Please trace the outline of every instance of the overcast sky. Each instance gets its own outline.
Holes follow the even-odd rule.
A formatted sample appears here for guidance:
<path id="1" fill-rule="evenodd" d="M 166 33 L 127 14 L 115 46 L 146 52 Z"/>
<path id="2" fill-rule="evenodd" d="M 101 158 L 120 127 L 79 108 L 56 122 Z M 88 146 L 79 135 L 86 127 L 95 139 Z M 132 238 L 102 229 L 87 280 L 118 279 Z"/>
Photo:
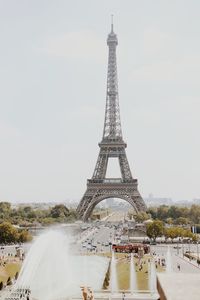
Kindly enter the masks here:
<path id="1" fill-rule="evenodd" d="M 118 36 L 119 44 L 117 50 L 119 93 L 122 127 L 124 138 L 128 145 L 127 154 L 134 179 L 138 177 L 140 194 L 145 198 L 150 192 L 157 196 L 178 199 L 187 199 L 200 198 L 200 0 L 195 0 L 145 0 L 28 0 L 0 0 L 0 200 L 15 201 L 62 201 L 66 199 L 80 199 L 86 188 L 86 179 L 92 176 L 98 154 L 98 143 L 102 138 L 106 92 L 107 54 L 106 38 L 110 30 L 110 15 L 114 13 L 114 29 Z"/>

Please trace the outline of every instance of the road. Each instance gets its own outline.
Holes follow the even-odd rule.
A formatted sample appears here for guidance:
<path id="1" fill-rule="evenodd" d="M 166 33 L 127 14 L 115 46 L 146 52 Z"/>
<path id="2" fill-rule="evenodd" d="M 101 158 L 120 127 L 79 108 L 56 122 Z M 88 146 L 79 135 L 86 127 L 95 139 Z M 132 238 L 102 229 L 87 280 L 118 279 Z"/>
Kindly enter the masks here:
<path id="1" fill-rule="evenodd" d="M 121 235 L 122 234 L 122 223 L 126 217 L 126 214 L 123 212 L 114 212 L 103 222 L 99 225 L 93 224 L 93 232 L 87 236 L 82 241 L 79 245 L 78 251 L 81 253 L 98 252 L 107 252 L 111 251 L 111 246 L 108 244 L 115 241 L 117 234 Z M 164 244 L 160 244 L 156 245 L 150 245 L 151 253 L 156 252 L 155 259 L 163 258 L 167 259 L 167 253 L 170 253 L 171 262 L 172 270 L 173 272 L 190 273 L 200 273 L 200 268 L 198 268 L 196 263 L 183 258 L 183 255 L 186 251 L 197 252 L 197 245 L 190 244 L 179 245 L 177 250 L 177 244 L 168 245 Z M 177 265 L 180 265 L 180 272 L 178 269 Z M 117 225 L 117 223 L 121 224 L 121 225 Z M 91 247 L 94 246 L 94 248 Z"/>
<path id="2" fill-rule="evenodd" d="M 113 222 L 117 222 L 124 221 L 127 216 L 127 213 L 123 211 L 116 211 L 112 213 L 107 217 L 106 221 Z"/>

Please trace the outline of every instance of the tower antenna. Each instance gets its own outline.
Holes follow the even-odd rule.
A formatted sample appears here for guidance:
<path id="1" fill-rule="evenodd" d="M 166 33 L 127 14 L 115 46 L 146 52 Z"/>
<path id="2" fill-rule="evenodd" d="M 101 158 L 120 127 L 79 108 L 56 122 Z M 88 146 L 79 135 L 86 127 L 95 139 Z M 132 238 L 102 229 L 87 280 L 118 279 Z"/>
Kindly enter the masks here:
<path id="1" fill-rule="evenodd" d="M 114 17 L 112 13 L 111 18 L 111 31 L 113 34 L 113 17 Z"/>

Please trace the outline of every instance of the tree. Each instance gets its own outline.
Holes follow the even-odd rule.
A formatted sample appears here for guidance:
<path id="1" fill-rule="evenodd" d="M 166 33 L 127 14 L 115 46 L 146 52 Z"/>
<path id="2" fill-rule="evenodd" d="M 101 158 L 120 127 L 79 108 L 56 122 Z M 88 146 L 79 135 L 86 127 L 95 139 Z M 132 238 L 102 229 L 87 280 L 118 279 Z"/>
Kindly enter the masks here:
<path id="1" fill-rule="evenodd" d="M 157 212 L 157 217 L 158 219 L 163 221 L 168 218 L 168 215 L 169 207 L 165 205 L 160 205 L 162 206 L 158 207 Z"/>
<path id="2" fill-rule="evenodd" d="M 189 238 L 191 238 L 192 239 L 195 234 L 194 234 L 188 229 L 183 229 L 183 233 L 182 237 Z"/>
<path id="3" fill-rule="evenodd" d="M 179 207 L 172 205 L 174 206 L 170 206 L 168 213 L 168 217 L 170 217 L 174 219 L 176 219 L 180 217 L 181 217 L 181 209 Z"/>
<path id="4" fill-rule="evenodd" d="M 147 231 L 146 229 L 147 236 L 155 241 L 157 237 L 162 236 L 164 232 L 164 226 L 163 222 L 159 220 L 156 220 L 151 223 L 147 224 Z"/>
<path id="5" fill-rule="evenodd" d="M 0 224 L 0 243 L 7 244 L 21 242 L 26 242 L 31 240 L 32 238 L 32 237 L 28 231 L 24 230 L 20 230 L 18 231 L 11 223 L 7 222 L 2 222 L 4 223 Z"/>
<path id="6" fill-rule="evenodd" d="M 61 204 L 57 205 L 56 205 L 51 209 L 50 216 L 54 218 L 63 218 L 68 216 L 69 214 L 69 210 L 65 205 Z"/>
<path id="7" fill-rule="evenodd" d="M 9 216 L 11 212 L 11 204 L 8 202 L 0 202 L 0 218 L 3 219 L 7 219 Z"/>
<path id="8" fill-rule="evenodd" d="M 150 207 L 147 212 L 147 213 L 151 215 L 152 219 L 157 219 L 157 208 L 153 207 Z"/>
<path id="9" fill-rule="evenodd" d="M 198 205 L 192 205 L 190 209 L 189 216 L 190 216 L 190 220 L 193 222 L 191 223 L 198 224 L 200 223 L 200 206 Z"/>
<path id="10" fill-rule="evenodd" d="M 166 221 L 167 224 L 172 225 L 173 224 L 173 220 L 170 216 L 170 218 L 167 218 Z"/>
<path id="11" fill-rule="evenodd" d="M 171 228 L 166 228 L 164 231 L 165 238 L 171 238 L 173 242 L 173 239 L 180 237 L 184 236 L 183 235 L 184 229 L 180 227 L 169 227 Z"/>
<path id="12" fill-rule="evenodd" d="M 15 243 L 18 239 L 19 235 L 18 234 L 18 230 L 8 222 L 2 222 L 4 223 L 0 224 L 0 243 L 4 243 L 6 244 L 11 243 Z"/>
<path id="13" fill-rule="evenodd" d="M 173 242 L 173 239 L 178 238 L 186 238 L 191 239 L 196 242 L 198 240 L 198 236 L 197 235 L 192 233 L 189 229 L 184 229 L 183 227 L 179 227 L 175 226 L 174 227 L 166 228 L 164 232 L 165 238 L 171 238 Z"/>
<path id="14" fill-rule="evenodd" d="M 30 234 L 27 230 L 21 230 L 19 233 L 18 238 L 18 242 L 25 243 L 23 242 L 28 242 L 32 240 L 32 236 Z"/>
<path id="15" fill-rule="evenodd" d="M 134 215 L 133 216 L 136 222 L 142 223 L 144 221 L 149 219 L 151 217 L 145 212 L 139 212 L 138 214 Z"/>
<path id="16" fill-rule="evenodd" d="M 180 217 L 176 219 L 174 223 L 178 225 L 185 225 L 189 224 L 189 219 L 184 217 Z"/>

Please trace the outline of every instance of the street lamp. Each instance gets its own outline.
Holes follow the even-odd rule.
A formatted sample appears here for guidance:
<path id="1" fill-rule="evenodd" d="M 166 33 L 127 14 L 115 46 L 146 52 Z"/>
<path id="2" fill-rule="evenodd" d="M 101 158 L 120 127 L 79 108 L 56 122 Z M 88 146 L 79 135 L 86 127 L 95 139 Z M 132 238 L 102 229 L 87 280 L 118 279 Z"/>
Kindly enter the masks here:
<path id="1" fill-rule="evenodd" d="M 199 246 L 198 248 L 199 242 L 197 240 L 197 263 L 199 267 Z"/>
<path id="2" fill-rule="evenodd" d="M 177 254 L 179 257 L 179 244 L 181 240 L 179 236 L 177 243 Z"/>
<path id="3" fill-rule="evenodd" d="M 184 259 L 184 243 L 182 241 L 182 253 Z"/>
<path id="4" fill-rule="evenodd" d="M 189 246 L 188 245 L 189 250 L 189 255 L 190 253 L 190 239 L 188 240 Z"/>

